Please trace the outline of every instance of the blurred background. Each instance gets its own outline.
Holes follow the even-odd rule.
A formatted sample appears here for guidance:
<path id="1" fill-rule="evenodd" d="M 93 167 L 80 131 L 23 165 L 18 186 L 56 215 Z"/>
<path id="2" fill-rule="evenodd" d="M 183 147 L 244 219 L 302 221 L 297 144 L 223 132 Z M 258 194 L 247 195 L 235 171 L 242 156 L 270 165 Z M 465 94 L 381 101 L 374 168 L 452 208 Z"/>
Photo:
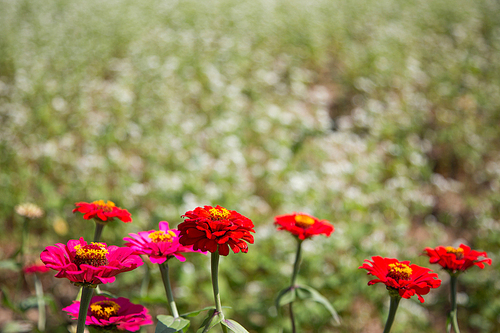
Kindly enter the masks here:
<path id="1" fill-rule="evenodd" d="M 305 301 L 294 306 L 302 332 L 381 332 L 388 312 L 389 298 L 383 285 L 366 286 L 370 278 L 358 266 L 373 255 L 393 257 L 435 269 L 444 283 L 441 288 L 431 291 L 422 305 L 415 299 L 401 301 L 392 332 L 444 332 L 449 302 L 449 276 L 420 255 L 426 246 L 466 244 L 488 253 L 494 264 L 482 270 L 475 267 L 459 277 L 459 322 L 463 332 L 498 332 L 500 321 L 500 21 L 500 2 L 493 0 L 445 0 L 441 1 L 365 0 L 150 0 L 144 1 L 0 0 L 0 226 L 0 282 L 2 293 L 0 328 L 12 333 L 16 323 L 36 323 L 33 280 L 27 276 L 24 280 L 11 262 L 19 246 L 23 222 L 13 207 L 24 202 L 33 202 L 45 210 L 44 216 L 31 223 L 27 260 L 35 260 L 46 246 L 80 237 L 92 238 L 95 224 L 71 212 L 76 201 L 111 200 L 132 213 L 133 223 L 114 222 L 104 229 L 101 241 L 122 246 L 127 234 L 156 228 L 165 219 L 174 228 L 186 211 L 205 204 L 218 204 L 251 218 L 256 226 L 255 242 L 247 254 L 231 254 L 221 260 L 222 305 L 230 306 L 225 315 L 238 321 L 251 332 L 290 332 L 288 317 L 279 317 L 273 298 L 289 283 L 296 249 L 292 236 L 273 227 L 273 216 L 301 210 L 332 222 L 337 230 L 328 238 L 319 236 L 304 243 L 303 260 L 298 281 L 316 288 L 331 301 L 343 320 L 341 327 L 334 327 L 325 308 Z M 172 259 L 170 269 L 180 313 L 213 305 L 208 257 L 192 254 L 184 264 Z M 101 288 L 147 306 L 153 315 L 168 313 L 158 267 L 150 264 L 119 276 L 116 282 Z M 55 279 L 53 270 L 41 277 L 48 299 L 47 332 L 68 332 L 69 317 L 60 311 L 76 297 L 78 289 L 65 280 Z M 194 317 L 192 327 L 199 327 L 203 315 Z M 143 281 L 149 266 L 151 281 Z M 153 325 L 142 332 L 154 332 Z"/>

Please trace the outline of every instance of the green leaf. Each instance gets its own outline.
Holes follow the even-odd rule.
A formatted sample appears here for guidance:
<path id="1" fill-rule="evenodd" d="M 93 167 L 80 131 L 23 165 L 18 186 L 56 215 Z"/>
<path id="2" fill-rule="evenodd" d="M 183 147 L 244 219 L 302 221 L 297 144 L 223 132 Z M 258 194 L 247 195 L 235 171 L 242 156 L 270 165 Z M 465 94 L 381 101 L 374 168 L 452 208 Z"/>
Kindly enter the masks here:
<path id="1" fill-rule="evenodd" d="M 224 318 L 223 314 L 221 312 L 217 312 L 214 308 L 208 312 L 208 313 L 200 328 L 198 329 L 196 333 L 205 333 L 221 322 Z"/>
<path id="2" fill-rule="evenodd" d="M 280 291 L 275 301 L 276 308 L 279 310 L 279 307 L 285 305 L 294 301 L 296 297 L 295 287 L 291 286 Z"/>
<path id="3" fill-rule="evenodd" d="M 113 294 L 108 291 L 102 290 L 101 290 L 98 285 L 96 288 L 96 294 L 101 296 L 105 296 L 109 298 L 117 298 L 119 297 Z"/>
<path id="4" fill-rule="evenodd" d="M 192 317 L 196 316 L 202 312 L 205 311 L 213 309 L 215 309 L 215 307 L 214 306 L 210 306 L 199 310 L 197 310 L 182 314 L 180 316 L 185 318 L 188 317 Z M 230 308 L 232 307 L 226 306 L 222 306 L 222 308 Z"/>
<path id="5" fill-rule="evenodd" d="M 12 310 L 16 312 L 19 312 L 19 310 L 10 299 L 9 296 L 3 288 L 0 288 L 1 294 L 2 305 L 3 305 Z"/>
<path id="6" fill-rule="evenodd" d="M 12 259 L 8 259 L 0 261 L 0 269 L 4 269 L 14 271 L 19 271 L 20 269 L 20 267 L 16 261 Z"/>
<path id="7" fill-rule="evenodd" d="M 175 318 L 169 315 L 158 315 L 157 318 L 159 322 L 155 329 L 155 333 L 167 333 L 182 332 L 183 329 L 189 327 L 190 321 L 180 317 Z"/>
<path id="8" fill-rule="evenodd" d="M 326 298 L 322 296 L 319 292 L 312 288 L 308 286 L 296 286 L 296 292 L 298 299 L 305 300 L 309 299 L 313 301 L 317 302 L 323 305 L 330 313 L 335 322 L 336 325 L 340 325 L 341 320 L 337 312 Z"/>
<path id="9" fill-rule="evenodd" d="M 221 324 L 229 328 L 232 332 L 239 333 L 249 333 L 246 329 L 237 322 L 233 320 L 229 319 L 225 319 L 221 321 Z"/>

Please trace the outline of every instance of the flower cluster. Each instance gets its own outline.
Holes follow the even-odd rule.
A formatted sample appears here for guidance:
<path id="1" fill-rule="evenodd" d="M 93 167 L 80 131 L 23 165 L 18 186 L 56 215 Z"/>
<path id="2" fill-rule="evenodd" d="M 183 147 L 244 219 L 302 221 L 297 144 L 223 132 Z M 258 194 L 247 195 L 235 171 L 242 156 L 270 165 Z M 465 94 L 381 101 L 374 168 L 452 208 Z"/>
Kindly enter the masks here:
<path id="1" fill-rule="evenodd" d="M 144 306 L 132 303 L 126 298 L 121 297 L 117 298 L 108 298 L 104 296 L 94 296 L 91 300 L 88 309 L 85 324 L 91 326 L 98 328 L 104 328 L 108 330 L 116 329 L 122 331 L 138 331 L 141 326 L 153 324 L 152 319 L 148 311 Z M 74 301 L 73 304 L 63 309 L 63 311 L 67 312 L 74 320 L 78 319 L 80 305 L 80 301 Z"/>
<path id="2" fill-rule="evenodd" d="M 183 262 L 186 260 L 182 253 L 189 252 L 202 252 L 193 250 L 193 246 L 184 246 L 179 243 L 179 237 L 180 231 L 173 229 L 169 229 L 169 225 L 168 222 L 163 221 L 159 223 L 159 230 L 142 231 L 137 234 L 130 233 L 130 237 L 125 237 L 123 241 L 126 241 L 125 245 L 133 249 L 135 254 L 143 254 L 148 255 L 152 263 L 160 264 L 173 257 L 174 257 Z"/>
<path id="3" fill-rule="evenodd" d="M 132 222 L 131 215 L 126 209 L 122 209 L 118 207 L 111 201 L 104 202 L 104 200 L 99 200 L 91 203 L 82 202 L 76 203 L 76 207 L 73 211 L 73 213 L 78 212 L 84 214 L 83 218 L 88 220 L 94 218 L 98 219 L 103 222 L 117 218 L 125 223 Z"/>
<path id="4" fill-rule="evenodd" d="M 473 250 L 466 245 L 460 243 L 460 247 L 456 248 L 449 246 L 439 246 L 435 248 L 425 248 L 424 252 L 429 258 L 430 263 L 440 265 L 451 274 L 456 274 L 464 271 L 475 265 L 482 269 L 485 267 L 484 264 L 491 265 L 492 261 L 489 257 L 488 259 L 486 252 L 481 252 Z M 484 259 L 480 259 L 480 257 L 484 257 Z"/>
<path id="5" fill-rule="evenodd" d="M 235 211 L 229 210 L 217 205 L 216 207 L 208 206 L 194 208 L 195 210 L 186 212 L 183 216 L 188 218 L 178 226 L 180 233 L 180 243 L 185 246 L 193 246 L 194 250 L 208 251 L 213 253 L 217 251 L 223 256 L 228 256 L 230 247 L 237 254 L 240 250 L 244 253 L 248 253 L 248 247 L 247 242 L 253 245 L 254 239 L 250 232 L 254 233 L 254 226 L 251 220 Z"/>
<path id="6" fill-rule="evenodd" d="M 376 276 L 378 278 L 368 282 L 368 286 L 379 282 L 385 284 L 389 292 L 393 291 L 398 293 L 400 297 L 408 299 L 416 294 L 421 303 L 425 302 L 422 296 L 428 294 L 431 288 L 438 288 L 441 284 L 441 280 L 437 279 L 438 275 L 429 269 L 413 264 L 408 261 L 398 261 L 397 259 L 385 258 L 378 256 L 374 256 L 371 261 L 367 259 L 363 265 L 358 268 L 368 270 L 367 274 Z"/>
<path id="7" fill-rule="evenodd" d="M 325 236 L 329 236 L 335 230 L 332 224 L 325 220 L 320 220 L 313 216 L 303 213 L 294 213 L 292 214 L 287 214 L 275 217 L 275 225 L 277 225 L 279 230 L 284 230 L 288 231 L 302 240 L 318 235 L 324 234 Z"/>
<path id="8" fill-rule="evenodd" d="M 67 278 L 71 281 L 78 284 L 93 285 L 104 283 L 110 283 L 115 281 L 115 276 L 120 273 L 132 270 L 143 264 L 142 260 L 139 256 L 134 254 L 132 249 L 126 247 L 108 246 L 104 243 L 92 243 L 88 244 L 82 237 L 78 240 L 69 240 L 67 244 L 57 243 L 56 246 L 49 246 L 41 253 L 40 257 L 46 266 L 55 270 L 59 271 L 55 276 L 58 278 Z"/>

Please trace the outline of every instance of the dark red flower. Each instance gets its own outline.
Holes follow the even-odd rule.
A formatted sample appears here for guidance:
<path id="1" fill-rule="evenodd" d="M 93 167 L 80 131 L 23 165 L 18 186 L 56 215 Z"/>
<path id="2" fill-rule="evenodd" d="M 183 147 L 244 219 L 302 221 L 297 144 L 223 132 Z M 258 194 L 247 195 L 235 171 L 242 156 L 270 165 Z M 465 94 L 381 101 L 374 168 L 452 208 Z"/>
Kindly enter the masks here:
<path id="1" fill-rule="evenodd" d="M 462 244 L 457 248 L 449 246 L 439 246 L 434 249 L 430 248 L 425 248 L 425 253 L 424 254 L 430 257 L 429 261 L 433 264 L 438 264 L 452 274 L 462 272 L 475 265 L 482 269 L 485 267 L 484 264 L 491 265 L 492 260 L 487 257 L 487 252 L 480 252 L 473 250 L 466 245 Z M 484 259 L 480 259 L 480 257 L 484 257 Z"/>
<path id="2" fill-rule="evenodd" d="M 292 214 L 287 214 L 275 217 L 275 222 L 274 224 L 278 226 L 278 230 L 286 230 L 295 235 L 302 240 L 309 238 L 313 236 L 323 234 L 328 237 L 335 230 L 332 224 L 325 220 L 320 220 L 310 215 L 303 213 L 294 213 Z"/>
<path id="3" fill-rule="evenodd" d="M 100 219 L 101 221 L 106 222 L 113 219 L 113 218 L 117 218 L 126 223 L 132 222 L 131 215 L 126 209 L 122 209 L 118 207 L 111 201 L 104 202 L 104 200 L 99 200 L 91 203 L 81 202 L 75 204 L 77 208 L 73 209 L 73 213 L 78 212 L 84 214 L 83 218 L 88 220 L 94 218 Z"/>
<path id="4" fill-rule="evenodd" d="M 363 265 L 359 267 L 368 271 L 367 275 L 373 275 L 378 278 L 368 282 L 368 286 L 379 282 L 384 283 L 389 291 L 397 291 L 399 296 L 407 299 L 416 294 L 421 303 L 425 302 L 422 296 L 428 294 L 431 288 L 438 288 L 441 284 L 441 280 L 437 278 L 439 276 L 431 270 L 417 265 L 411 265 L 409 261 L 400 261 L 390 258 L 383 258 L 379 256 L 373 256 L 371 261 L 367 259 Z"/>
<path id="5" fill-rule="evenodd" d="M 240 250 L 244 253 L 248 253 L 248 246 L 246 242 L 253 244 L 254 239 L 250 232 L 255 232 L 253 228 L 254 226 L 251 220 L 235 211 L 229 210 L 217 205 L 216 207 L 209 206 L 199 207 L 187 212 L 182 216 L 188 218 L 178 226 L 180 237 L 179 242 L 185 246 L 193 245 L 193 250 L 209 251 L 213 253 L 218 250 L 220 255 L 225 256 L 229 254 L 229 247 L 237 254 Z"/>
<path id="6" fill-rule="evenodd" d="M 60 271 L 54 276 L 58 278 L 67 278 L 75 284 L 95 285 L 103 283 L 111 283 L 115 281 L 115 276 L 120 273 L 132 270 L 143 264 L 142 260 L 139 256 L 134 254 L 134 250 L 127 247 L 108 246 L 104 243 L 92 243 L 88 244 L 82 237 L 78 240 L 69 240 L 67 244 L 57 243 L 56 246 L 49 246 L 41 253 L 40 257 L 43 263 L 49 268 Z"/>
<path id="7" fill-rule="evenodd" d="M 108 298 L 104 296 L 94 296 L 91 300 L 88 309 L 85 324 L 91 326 L 98 328 L 104 328 L 108 330 L 131 331 L 138 331 L 142 326 L 154 324 L 147 309 L 142 305 L 131 303 L 129 299 L 121 297 L 117 298 Z M 62 309 L 70 315 L 74 321 L 78 319 L 80 305 L 80 301 L 74 301 L 72 305 Z"/>

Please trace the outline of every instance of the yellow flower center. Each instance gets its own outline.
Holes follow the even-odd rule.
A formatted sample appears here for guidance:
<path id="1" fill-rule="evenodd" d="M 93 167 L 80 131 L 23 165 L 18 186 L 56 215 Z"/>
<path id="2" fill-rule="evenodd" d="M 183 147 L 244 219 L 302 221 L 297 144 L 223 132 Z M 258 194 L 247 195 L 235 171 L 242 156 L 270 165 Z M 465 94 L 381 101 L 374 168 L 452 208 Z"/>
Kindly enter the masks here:
<path id="1" fill-rule="evenodd" d="M 460 248 L 456 248 L 449 246 L 445 248 L 447 252 L 447 253 L 451 253 L 455 254 L 456 258 L 458 259 L 462 259 L 464 254 L 464 250 L 463 249 L 459 247 Z"/>
<path id="2" fill-rule="evenodd" d="M 112 316 L 118 315 L 117 314 L 120 307 L 117 303 L 107 300 L 102 300 L 104 301 L 99 301 L 94 303 L 90 305 L 90 309 L 93 316 L 99 319 L 108 319 Z"/>
<path id="3" fill-rule="evenodd" d="M 407 265 L 402 263 L 392 263 L 394 264 L 389 264 L 389 272 L 387 276 L 388 276 L 396 280 L 409 280 L 412 273 L 412 269 Z"/>
<path id="4" fill-rule="evenodd" d="M 173 231 L 169 230 L 166 232 L 160 230 L 152 233 L 148 235 L 152 242 L 156 243 L 163 242 L 172 242 L 176 235 Z"/>
<path id="5" fill-rule="evenodd" d="M 109 212 L 113 210 L 113 207 L 117 206 L 113 202 L 108 200 L 105 204 L 104 200 L 98 200 L 91 203 L 97 205 L 101 209 L 104 211 Z"/>
<path id="6" fill-rule="evenodd" d="M 295 218 L 295 224 L 300 227 L 303 228 L 307 228 L 313 225 L 315 221 L 312 217 L 305 215 L 296 215 Z"/>
<path id="7" fill-rule="evenodd" d="M 107 255 L 108 251 L 103 243 L 97 243 L 91 242 L 93 243 L 82 246 L 79 244 L 73 248 L 76 250 L 74 263 L 75 262 L 79 268 L 81 264 L 85 264 L 90 265 L 96 267 L 102 266 L 107 264 L 106 253 Z"/>
<path id="8" fill-rule="evenodd" d="M 213 208 L 209 210 L 209 213 L 212 219 L 217 220 L 221 220 L 226 219 L 230 216 L 230 212 L 226 209 L 222 207 L 218 208 Z"/>

